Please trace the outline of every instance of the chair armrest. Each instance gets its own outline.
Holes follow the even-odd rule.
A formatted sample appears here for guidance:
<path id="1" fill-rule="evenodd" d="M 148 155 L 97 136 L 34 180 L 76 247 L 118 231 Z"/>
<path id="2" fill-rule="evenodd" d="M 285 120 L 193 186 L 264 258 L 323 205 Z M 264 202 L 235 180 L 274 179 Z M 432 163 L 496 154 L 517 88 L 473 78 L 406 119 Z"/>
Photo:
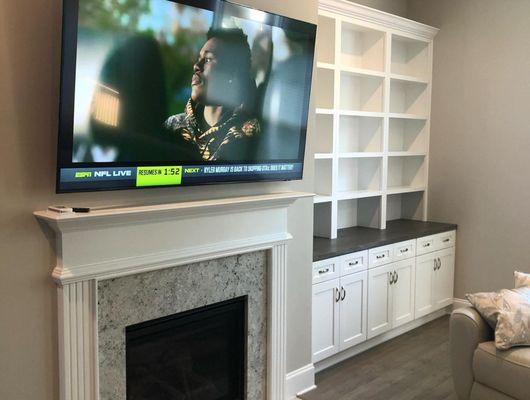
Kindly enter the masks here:
<path id="1" fill-rule="evenodd" d="M 469 398 L 474 380 L 473 367 L 472 369 L 474 352 L 480 343 L 492 340 L 493 332 L 491 328 L 475 309 L 471 307 L 465 307 L 454 310 L 451 315 L 450 322 L 450 355 L 452 372 L 455 390 L 460 400 L 467 400 Z"/>

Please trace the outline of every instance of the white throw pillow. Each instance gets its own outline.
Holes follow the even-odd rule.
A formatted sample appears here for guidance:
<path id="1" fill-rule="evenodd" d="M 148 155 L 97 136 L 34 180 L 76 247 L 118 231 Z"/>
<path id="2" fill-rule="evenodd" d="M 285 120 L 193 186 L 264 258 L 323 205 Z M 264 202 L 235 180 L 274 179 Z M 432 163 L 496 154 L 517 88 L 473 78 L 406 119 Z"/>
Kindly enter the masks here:
<path id="1" fill-rule="evenodd" d="M 530 273 L 525 273 L 516 271 L 514 272 L 515 288 L 518 288 L 528 286 L 530 287 Z"/>

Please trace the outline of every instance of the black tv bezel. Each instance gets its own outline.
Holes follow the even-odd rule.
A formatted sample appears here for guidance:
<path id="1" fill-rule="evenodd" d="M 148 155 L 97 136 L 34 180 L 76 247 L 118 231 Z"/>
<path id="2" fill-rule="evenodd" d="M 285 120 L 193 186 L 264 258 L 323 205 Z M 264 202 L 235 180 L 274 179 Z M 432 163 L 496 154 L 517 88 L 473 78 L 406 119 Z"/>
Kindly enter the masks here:
<path id="1" fill-rule="evenodd" d="M 281 28 L 304 31 L 310 34 L 308 45 L 311 51 L 308 75 L 309 84 L 306 86 L 304 95 L 306 104 L 302 115 L 298 158 L 289 160 L 274 160 L 273 163 L 302 163 L 301 172 L 294 177 L 286 178 L 284 173 L 277 178 L 257 174 L 246 179 L 239 178 L 201 182 L 184 183 L 177 185 L 170 185 L 135 187 L 112 187 L 69 189 L 61 189 L 61 168 L 87 168 L 161 166 L 168 166 L 176 164 L 191 166 L 196 165 L 205 165 L 205 163 L 179 161 L 171 162 L 166 161 L 156 162 L 108 162 L 76 163 L 72 162 L 74 110 L 76 81 L 78 23 L 79 0 L 63 1 L 60 92 L 59 109 L 59 124 L 57 146 L 56 189 L 57 194 L 67 193 L 168 188 L 236 183 L 269 182 L 299 180 L 303 179 L 303 175 L 311 89 L 311 84 L 315 60 L 316 24 L 299 20 L 224 0 L 165 0 L 176 3 L 212 11 L 220 11 L 226 4 L 238 8 L 247 14 L 252 10 L 263 12 L 267 18 L 262 23 Z M 222 162 L 210 161 L 207 165 L 233 165 L 244 164 L 245 161 Z M 271 163 L 270 160 L 251 160 L 249 164 Z"/>

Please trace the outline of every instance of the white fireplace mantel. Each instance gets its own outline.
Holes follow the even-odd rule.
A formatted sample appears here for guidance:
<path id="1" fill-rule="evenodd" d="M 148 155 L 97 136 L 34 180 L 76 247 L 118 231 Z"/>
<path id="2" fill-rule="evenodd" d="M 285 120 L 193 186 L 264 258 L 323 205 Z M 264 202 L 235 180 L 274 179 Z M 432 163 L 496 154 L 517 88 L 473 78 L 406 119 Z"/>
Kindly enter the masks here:
<path id="1" fill-rule="evenodd" d="M 284 193 L 134 207 L 101 209 L 85 213 L 69 213 L 61 214 L 49 211 L 34 212 L 36 217 L 50 226 L 56 234 L 56 250 L 57 262 L 52 275 L 58 286 L 60 385 L 61 400 L 99 400 L 98 374 L 97 281 L 259 250 L 268 250 L 268 324 L 267 399 L 272 400 L 285 399 L 286 313 L 286 260 L 287 242 L 291 237 L 287 228 L 287 208 L 297 199 L 313 196 L 307 193 L 288 192 Z"/>

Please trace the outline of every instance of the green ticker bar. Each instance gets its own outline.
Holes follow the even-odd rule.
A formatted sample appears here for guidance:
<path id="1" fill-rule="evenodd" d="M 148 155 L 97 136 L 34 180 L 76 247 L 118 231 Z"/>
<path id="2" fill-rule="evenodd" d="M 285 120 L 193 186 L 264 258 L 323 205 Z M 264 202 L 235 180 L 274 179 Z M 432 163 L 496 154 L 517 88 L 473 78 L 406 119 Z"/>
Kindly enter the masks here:
<path id="1" fill-rule="evenodd" d="M 182 166 L 151 166 L 147 167 L 137 167 L 136 187 L 155 186 L 176 185 L 180 185 L 182 180 Z"/>

